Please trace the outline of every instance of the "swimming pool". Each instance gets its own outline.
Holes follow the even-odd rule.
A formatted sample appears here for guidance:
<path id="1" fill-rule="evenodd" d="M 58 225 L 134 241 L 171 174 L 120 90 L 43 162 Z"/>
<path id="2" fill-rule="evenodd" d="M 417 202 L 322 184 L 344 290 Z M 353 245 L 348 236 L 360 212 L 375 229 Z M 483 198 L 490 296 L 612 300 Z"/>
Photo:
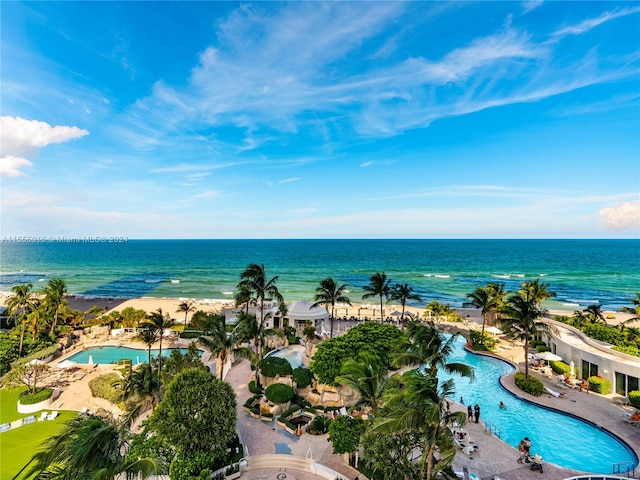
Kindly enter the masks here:
<path id="1" fill-rule="evenodd" d="M 621 462 L 630 462 L 637 466 L 638 458 L 630 448 L 612 435 L 582 420 L 521 400 L 501 387 L 498 378 L 515 370 L 511 365 L 503 361 L 485 356 L 471 353 L 464 350 L 465 339 L 459 338 L 456 342 L 454 351 L 450 358 L 450 362 L 461 362 L 473 367 L 475 371 L 475 379 L 473 383 L 454 375 L 456 386 L 456 402 L 462 397 L 465 405 L 479 403 L 481 410 L 481 420 L 496 426 L 499 430 L 501 439 L 516 448 L 521 439 L 528 436 L 532 443 L 531 454 L 539 453 L 545 461 L 564 467 L 591 473 L 611 473 L 613 464 Z M 508 408 L 502 409 L 499 405 L 500 400 L 504 402 Z M 449 378 L 442 372 L 443 379 Z"/>
<path id="2" fill-rule="evenodd" d="M 294 369 L 300 366 L 304 366 L 303 360 L 303 356 L 305 349 L 302 345 L 292 345 L 283 349 L 271 352 L 266 356 L 276 356 L 288 360 L 292 367 Z"/>
<path id="3" fill-rule="evenodd" d="M 148 360 L 148 353 L 147 349 L 139 349 L 128 347 L 106 346 L 100 347 L 90 347 L 69 357 L 69 360 L 82 364 L 88 364 L 91 356 L 92 363 L 97 364 L 106 364 L 117 363 L 118 360 L 126 359 L 130 359 L 134 365 L 140 363 L 146 363 Z M 175 348 L 162 348 L 162 354 L 163 358 L 168 357 Z M 158 358 L 158 349 L 151 349 L 151 354 L 153 358 Z M 181 348 L 180 351 L 183 355 L 187 352 L 187 348 Z"/>

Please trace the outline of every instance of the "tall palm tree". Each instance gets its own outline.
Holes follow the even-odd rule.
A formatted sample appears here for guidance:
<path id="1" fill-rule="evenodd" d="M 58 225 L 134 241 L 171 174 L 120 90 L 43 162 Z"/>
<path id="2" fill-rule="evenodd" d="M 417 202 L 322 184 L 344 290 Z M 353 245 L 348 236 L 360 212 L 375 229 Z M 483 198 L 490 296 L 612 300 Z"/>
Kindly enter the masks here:
<path id="1" fill-rule="evenodd" d="M 418 302 L 422 301 L 421 297 L 418 294 L 414 293 L 414 289 L 406 283 L 402 284 L 397 284 L 393 285 L 390 295 L 391 300 L 400 301 L 402 307 L 401 316 L 402 327 L 404 331 L 405 311 L 405 307 L 408 300 L 418 301 Z"/>
<path id="2" fill-rule="evenodd" d="M 447 338 L 441 335 L 433 321 L 425 324 L 415 322 L 409 323 L 407 336 L 400 340 L 396 348 L 396 353 L 392 355 L 391 364 L 396 367 L 408 366 L 413 367 L 423 367 L 424 371 L 436 376 L 441 369 L 450 374 L 455 373 L 472 380 L 474 376 L 474 369 L 463 363 L 447 361 L 453 352 L 455 342 L 460 334 L 454 334 Z"/>
<path id="3" fill-rule="evenodd" d="M 159 333 L 157 329 L 151 328 L 143 328 L 138 330 L 136 338 L 141 341 L 147 346 L 148 352 L 148 363 L 150 367 L 152 365 L 151 354 L 151 348 L 155 342 L 157 342 L 159 338 Z"/>
<path id="4" fill-rule="evenodd" d="M 358 359 L 348 359 L 343 363 L 340 375 L 336 377 L 336 381 L 342 385 L 349 386 L 360 395 L 360 404 L 370 405 L 374 415 L 377 415 L 387 381 L 387 369 L 382 365 L 378 359 L 369 353 L 362 353 Z"/>
<path id="5" fill-rule="evenodd" d="M 86 479 L 105 480 L 141 478 L 145 479 L 158 472 L 158 465 L 155 460 L 148 458 L 134 459 L 126 458 L 131 437 L 127 422 L 119 422 L 105 414 L 104 419 L 93 415 L 77 416 L 66 422 L 61 432 L 47 439 L 44 443 L 44 449 L 33 456 L 34 465 L 26 475 L 30 478 L 34 473 L 39 478 L 46 478 L 64 480 Z"/>
<path id="6" fill-rule="evenodd" d="M 381 324 L 383 321 L 383 298 L 388 299 L 391 292 L 391 279 L 387 278 L 386 274 L 379 272 L 370 277 L 370 283 L 362 288 L 369 293 L 367 293 L 362 296 L 363 299 L 379 296 L 380 300 L 380 308 Z"/>
<path id="7" fill-rule="evenodd" d="M 446 398 L 454 395 L 454 380 L 450 380 L 440 383 L 437 376 L 417 369 L 409 371 L 402 376 L 402 384 L 400 388 L 391 389 L 385 397 L 386 404 L 389 408 L 390 415 L 375 422 L 373 431 L 390 432 L 418 432 L 422 437 L 422 452 L 419 465 L 421 479 L 434 480 L 441 472 L 451 478 L 453 474 L 451 467 L 456 450 L 452 432 L 447 425 L 456 420 L 462 426 L 467 418 L 463 412 L 450 412 Z"/>
<path id="8" fill-rule="evenodd" d="M 530 282 L 522 282 L 519 292 L 525 300 L 533 301 L 538 308 L 540 308 L 542 302 L 547 299 L 556 297 L 556 293 L 549 290 L 550 284 L 542 282 L 541 283 L 539 278 Z"/>
<path id="9" fill-rule="evenodd" d="M 249 264 L 245 270 L 241 274 L 241 280 L 238 285 L 238 289 L 250 291 L 252 296 L 251 300 L 255 300 L 260 305 L 260 316 L 259 320 L 258 331 L 264 330 L 265 316 L 264 307 L 266 298 L 271 298 L 275 300 L 279 303 L 284 301 L 284 299 L 278 290 L 276 283 L 280 277 L 275 276 L 267 281 L 264 265 L 253 264 Z M 262 336 L 258 346 L 258 362 L 262 357 Z"/>
<path id="10" fill-rule="evenodd" d="M 586 313 L 587 319 L 590 323 L 606 323 L 604 313 L 600 305 L 595 304 L 587 307 L 584 311 Z"/>
<path id="11" fill-rule="evenodd" d="M 467 294 L 467 298 L 471 300 L 471 304 L 475 307 L 481 310 L 482 320 L 482 326 L 481 333 L 484 338 L 484 331 L 487 318 L 489 314 L 497 309 L 498 305 L 497 299 L 491 295 L 491 291 L 487 288 L 477 287 L 471 294 Z"/>
<path id="12" fill-rule="evenodd" d="M 619 309 L 620 312 L 629 313 L 633 315 L 633 316 L 621 324 L 625 325 L 628 323 L 640 321 L 640 293 L 637 293 L 635 298 L 630 299 L 632 307 L 624 306 Z"/>
<path id="13" fill-rule="evenodd" d="M 198 343 L 209 350 L 216 358 L 217 362 L 216 371 L 220 380 L 223 380 L 224 366 L 232 355 L 237 358 L 252 358 L 253 352 L 250 348 L 240 346 L 242 324 L 238 324 L 231 333 L 227 333 L 225 317 L 221 315 L 215 315 L 214 328 L 205 336 L 198 337 Z"/>
<path id="14" fill-rule="evenodd" d="M 338 302 L 347 304 L 351 306 L 350 299 L 344 294 L 348 284 L 345 284 L 338 286 L 334 279 L 329 277 L 320 282 L 320 286 L 316 288 L 315 302 L 312 306 L 312 308 L 319 305 L 325 305 L 325 307 L 331 307 L 330 314 L 330 339 L 333 335 L 333 331 L 335 315 L 335 306 Z"/>
<path id="15" fill-rule="evenodd" d="M 44 304 L 52 315 L 52 319 L 50 333 L 54 334 L 58 321 L 58 316 L 63 306 L 67 303 L 65 297 L 67 293 L 67 286 L 64 280 L 59 278 L 51 278 L 43 290 L 44 296 L 43 304 Z"/>
<path id="16" fill-rule="evenodd" d="M 165 329 L 171 328 L 173 321 L 167 314 L 163 314 L 162 309 L 160 308 L 155 312 L 150 313 L 146 320 L 139 325 L 143 328 L 150 329 L 157 332 L 159 343 L 158 368 L 158 375 L 162 370 L 162 345 Z"/>
<path id="17" fill-rule="evenodd" d="M 177 308 L 176 313 L 180 313 L 181 312 L 185 313 L 185 317 L 184 324 L 186 328 L 188 314 L 196 310 L 195 302 L 192 300 L 187 300 L 183 302 L 181 302 L 178 306 L 178 310 Z"/>
<path id="18" fill-rule="evenodd" d="M 11 288 L 13 295 L 7 301 L 8 316 L 14 316 L 14 323 L 16 326 L 20 325 L 21 329 L 19 349 L 19 354 L 21 357 L 23 348 L 24 338 L 28 315 L 39 307 L 39 303 L 38 298 L 32 290 L 33 285 L 29 282 L 28 284 L 16 285 Z"/>
<path id="19" fill-rule="evenodd" d="M 501 323 L 508 329 L 508 333 L 513 339 L 524 340 L 525 377 L 528 381 L 528 366 L 527 355 L 530 341 L 535 333 L 541 328 L 545 328 L 545 325 L 537 321 L 539 317 L 543 315 L 546 311 L 541 309 L 536 301 L 533 297 L 521 292 L 510 296 L 507 301 L 504 311 L 509 317 L 501 319 Z"/>

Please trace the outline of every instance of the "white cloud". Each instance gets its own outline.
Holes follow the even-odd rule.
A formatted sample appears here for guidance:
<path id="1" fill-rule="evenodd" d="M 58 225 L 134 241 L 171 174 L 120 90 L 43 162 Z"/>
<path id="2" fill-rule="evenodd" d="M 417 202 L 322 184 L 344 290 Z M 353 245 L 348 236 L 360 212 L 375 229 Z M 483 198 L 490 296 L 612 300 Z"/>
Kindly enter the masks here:
<path id="1" fill-rule="evenodd" d="M 22 176 L 26 175 L 20 168 L 34 165 L 30 161 L 24 158 L 35 154 L 37 150 L 50 144 L 61 143 L 88 135 L 88 131 L 76 127 L 60 126 L 51 126 L 44 122 L 33 120 L 27 120 L 19 117 L 3 116 L 0 120 L 0 154 L 2 158 L 0 173 L 4 176 Z"/>
<path id="2" fill-rule="evenodd" d="M 24 167 L 32 167 L 33 165 L 31 162 L 23 158 L 11 156 L 4 157 L 0 157 L 0 176 L 12 177 L 23 176 L 27 175 L 21 169 Z"/>
<path id="3" fill-rule="evenodd" d="M 302 179 L 298 177 L 292 177 L 290 178 L 283 179 L 277 182 L 279 183 L 279 184 L 295 182 L 296 182 Z"/>
<path id="4" fill-rule="evenodd" d="M 365 168 L 370 166 L 374 164 L 374 162 L 372 161 L 365 161 L 360 164 L 360 167 Z"/>
<path id="5" fill-rule="evenodd" d="M 522 3 L 524 13 L 527 13 L 537 8 L 543 4 L 543 0 L 527 0 Z"/>
<path id="6" fill-rule="evenodd" d="M 621 17 L 640 12 L 640 7 L 630 8 L 616 9 L 612 11 L 605 12 L 597 18 L 587 19 L 575 25 L 568 26 L 558 30 L 551 35 L 557 37 L 561 37 L 569 35 L 580 35 L 608 21 Z"/>
<path id="7" fill-rule="evenodd" d="M 598 214 L 606 228 L 612 230 L 640 230 L 640 201 L 635 202 L 624 202 L 611 207 L 607 207 L 601 208 L 598 212 Z"/>

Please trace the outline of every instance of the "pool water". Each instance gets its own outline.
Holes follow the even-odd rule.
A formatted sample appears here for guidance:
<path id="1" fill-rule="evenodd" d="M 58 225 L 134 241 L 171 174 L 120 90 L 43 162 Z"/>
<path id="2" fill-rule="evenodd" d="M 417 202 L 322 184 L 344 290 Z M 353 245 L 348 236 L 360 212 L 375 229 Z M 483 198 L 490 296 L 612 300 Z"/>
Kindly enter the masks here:
<path id="1" fill-rule="evenodd" d="M 147 349 L 139 349 L 127 347 L 109 346 L 95 347 L 88 348 L 69 357 L 69 360 L 82 364 L 88 364 L 90 355 L 93 364 L 109 364 L 116 363 L 120 360 L 125 359 L 130 359 L 134 365 L 140 363 L 146 363 L 148 360 L 148 353 Z M 175 348 L 162 348 L 162 354 L 163 358 L 168 357 Z M 153 358 L 158 358 L 158 349 L 151 349 L 151 354 Z M 180 351 L 183 355 L 187 352 L 187 348 L 181 348 Z"/>
<path id="2" fill-rule="evenodd" d="M 545 461 L 564 467 L 591 473 L 611 473 L 613 464 L 621 462 L 630 462 L 637 466 L 638 459 L 631 449 L 616 438 L 604 431 L 590 424 L 570 416 L 529 403 L 519 399 L 501 387 L 498 381 L 500 377 L 513 371 L 513 367 L 506 362 L 485 356 L 471 353 L 464 350 L 465 339 L 459 338 L 449 362 L 461 362 L 475 368 L 475 380 L 470 384 L 468 379 L 454 375 L 456 386 L 454 399 L 459 402 L 462 396 L 465 405 L 480 405 L 480 420 L 495 425 L 499 430 L 501 439 L 516 448 L 523 437 L 529 437 L 532 443 L 531 454 L 539 453 Z M 579 404 L 570 403 L 576 407 L 576 415 L 580 415 Z M 507 408 L 499 408 L 500 401 L 504 402 Z M 441 371 L 440 376 L 447 380 L 447 374 Z"/>
<path id="3" fill-rule="evenodd" d="M 303 356 L 305 348 L 300 345 L 292 345 L 288 347 L 278 351 L 270 352 L 268 356 L 276 356 L 288 360 L 292 367 L 294 369 L 300 366 L 304 366 L 303 360 Z"/>

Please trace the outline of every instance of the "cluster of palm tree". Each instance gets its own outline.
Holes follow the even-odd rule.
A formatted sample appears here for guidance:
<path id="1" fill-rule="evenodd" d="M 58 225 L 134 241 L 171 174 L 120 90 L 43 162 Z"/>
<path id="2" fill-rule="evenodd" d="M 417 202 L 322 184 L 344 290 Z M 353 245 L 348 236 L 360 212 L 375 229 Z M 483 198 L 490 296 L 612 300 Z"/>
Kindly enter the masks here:
<path id="1" fill-rule="evenodd" d="M 65 281 L 59 278 L 52 278 L 41 291 L 34 291 L 31 283 L 13 286 L 11 290 L 13 294 L 7 301 L 7 313 L 9 318 L 13 319 L 14 325 L 20 328 L 19 355 L 22 357 L 25 333 L 28 326 L 34 342 L 40 332 L 47 331 L 51 334 L 55 334 L 57 326 L 62 322 L 74 321 L 78 313 L 71 310 L 66 299 L 67 289 Z"/>
<path id="2" fill-rule="evenodd" d="M 369 405 L 376 420 L 366 435 L 375 435 L 378 442 L 395 438 L 414 439 L 416 443 L 408 447 L 410 452 L 417 448 L 422 452 L 418 468 L 419 478 L 432 479 L 439 473 L 452 475 L 451 466 L 455 452 L 455 445 L 452 432 L 448 427 L 454 420 L 463 425 L 467 418 L 463 412 L 451 412 L 447 398 L 454 395 L 454 380 L 440 381 L 439 374 L 441 370 L 473 379 L 473 370 L 467 365 L 448 361 L 457 335 L 446 338 L 439 333 L 433 322 L 424 324 L 412 322 L 408 325 L 406 337 L 398 344 L 396 353 L 392 356 L 392 367 L 411 367 L 409 371 L 389 377 L 388 369 L 370 355 L 363 354 L 356 360 L 346 360 L 337 381 L 354 389 L 360 396 L 359 405 Z M 376 470 L 376 462 L 372 460 L 371 467 Z"/>
<path id="3" fill-rule="evenodd" d="M 366 292 L 362 297 L 363 299 L 370 298 L 379 297 L 380 305 L 380 320 L 384 322 L 383 307 L 383 300 L 400 302 L 402 307 L 401 318 L 404 322 L 406 302 L 409 300 L 422 301 L 421 297 L 415 293 L 414 289 L 406 283 L 402 284 L 393 284 L 391 279 L 383 272 L 378 272 L 371 276 L 368 284 L 363 287 Z"/>

